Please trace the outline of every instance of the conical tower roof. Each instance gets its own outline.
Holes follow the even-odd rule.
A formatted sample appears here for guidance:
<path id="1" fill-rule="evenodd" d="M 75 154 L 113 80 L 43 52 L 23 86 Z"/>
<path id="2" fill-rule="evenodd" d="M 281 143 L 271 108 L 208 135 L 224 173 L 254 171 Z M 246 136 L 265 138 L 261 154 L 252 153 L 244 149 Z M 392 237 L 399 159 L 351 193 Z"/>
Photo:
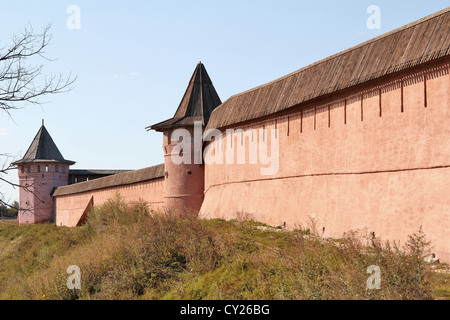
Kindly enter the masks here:
<path id="1" fill-rule="evenodd" d="M 30 146 L 22 159 L 13 163 L 15 165 L 20 164 L 40 162 L 56 162 L 61 163 L 74 164 L 75 162 L 68 160 L 64 159 L 62 155 L 48 132 L 43 123 L 38 132 L 32 142 Z"/>
<path id="2" fill-rule="evenodd" d="M 200 61 L 197 65 L 188 85 L 187 89 L 173 118 L 156 124 L 146 128 L 150 130 L 162 131 L 169 128 L 176 127 L 180 127 L 193 126 L 195 121 L 201 121 L 204 126 L 206 126 L 209 120 L 211 114 L 214 109 L 222 103 L 203 64 Z"/>

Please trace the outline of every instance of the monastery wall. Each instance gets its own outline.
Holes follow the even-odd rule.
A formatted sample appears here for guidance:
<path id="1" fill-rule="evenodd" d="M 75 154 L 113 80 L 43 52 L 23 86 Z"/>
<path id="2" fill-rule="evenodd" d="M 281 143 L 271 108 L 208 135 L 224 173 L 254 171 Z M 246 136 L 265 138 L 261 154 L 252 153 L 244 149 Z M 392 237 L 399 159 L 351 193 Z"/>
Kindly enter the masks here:
<path id="1" fill-rule="evenodd" d="M 107 200 L 112 199 L 118 194 L 128 203 L 135 202 L 142 200 L 147 202 L 151 210 L 157 210 L 163 207 L 164 201 L 164 177 L 160 178 L 123 185 L 119 185 L 100 189 L 90 190 L 83 192 L 55 196 L 56 220 L 56 225 L 61 226 L 67 226 L 71 227 L 79 225 L 85 218 L 92 205 L 99 206 L 106 202 Z M 70 188 L 78 185 L 73 185 L 66 188 Z"/>
<path id="2" fill-rule="evenodd" d="M 245 148 L 245 164 L 210 164 L 205 164 L 205 198 L 200 213 L 202 218 L 235 218 L 238 211 L 250 214 L 254 219 L 273 225 L 285 225 L 290 229 L 302 226 L 306 227 L 310 217 L 315 218 L 320 233 L 325 227 L 324 237 L 341 237 L 344 232 L 357 229 L 365 229 L 384 239 L 404 241 L 421 226 L 435 247 L 434 252 L 444 261 L 450 261 L 450 239 L 447 233 L 450 228 L 450 125 L 450 85 L 449 58 L 438 62 L 363 85 L 306 103 L 287 113 L 242 125 L 235 125 L 232 129 L 243 129 L 245 133 L 237 133 L 232 142 L 222 138 L 224 158 L 228 149 L 234 148 L 234 159 L 236 163 L 239 147 Z M 270 149 L 270 129 L 278 129 L 277 138 L 279 142 L 279 171 L 273 175 L 261 175 L 262 163 L 250 165 L 249 146 L 252 140 L 259 141 L 258 135 L 252 136 L 248 129 L 264 129 L 269 130 L 263 137 Z"/>

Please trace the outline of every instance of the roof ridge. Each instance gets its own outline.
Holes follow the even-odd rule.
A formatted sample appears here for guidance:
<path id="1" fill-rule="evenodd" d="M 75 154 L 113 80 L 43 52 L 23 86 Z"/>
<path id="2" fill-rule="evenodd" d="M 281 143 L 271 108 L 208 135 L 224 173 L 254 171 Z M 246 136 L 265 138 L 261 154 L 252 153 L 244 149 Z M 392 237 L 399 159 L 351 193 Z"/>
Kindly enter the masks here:
<path id="1" fill-rule="evenodd" d="M 400 27 L 387 32 L 383 34 L 365 41 L 361 43 L 336 53 L 332 55 L 312 63 L 308 65 L 276 79 L 253 88 L 244 91 L 231 96 L 227 100 L 234 98 L 253 91 L 257 90 L 286 79 L 304 71 L 342 55 L 348 53 L 365 46 L 376 42 L 386 38 L 394 35 L 398 33 L 419 25 L 433 19 L 450 12 L 450 7 L 446 8 L 424 17 Z M 223 103 L 215 109 L 219 109 L 225 103 Z"/>
<path id="2" fill-rule="evenodd" d="M 441 58 L 450 58 L 450 36 L 448 32 L 450 21 L 450 7 L 364 42 L 318 61 L 284 76 L 249 90 L 244 91 L 229 98 L 212 112 L 207 128 L 219 128 L 282 111 L 299 104 L 321 96 L 352 87 L 376 79 Z"/>
<path id="3" fill-rule="evenodd" d="M 200 71 L 199 69 L 200 75 L 199 74 L 200 80 L 200 99 L 201 107 L 203 110 L 204 103 L 203 88 L 204 82 L 203 84 L 202 69 L 203 63 L 202 65 L 200 61 Z M 201 114 L 202 119 L 202 123 L 203 125 L 205 124 L 204 113 L 203 111 Z"/>
<path id="4" fill-rule="evenodd" d="M 52 196 L 60 196 L 85 192 L 94 190 L 98 190 L 117 186 L 128 185 L 146 181 L 158 179 L 164 177 L 164 163 L 140 169 L 120 173 L 96 179 L 58 187 L 53 191 Z"/>

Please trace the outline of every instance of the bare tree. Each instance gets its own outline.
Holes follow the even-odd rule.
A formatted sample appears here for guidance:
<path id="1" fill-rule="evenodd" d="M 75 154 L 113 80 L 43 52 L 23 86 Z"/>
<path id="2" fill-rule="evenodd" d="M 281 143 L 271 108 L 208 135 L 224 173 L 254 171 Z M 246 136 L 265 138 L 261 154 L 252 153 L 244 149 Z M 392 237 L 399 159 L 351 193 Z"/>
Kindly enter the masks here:
<path id="1" fill-rule="evenodd" d="M 43 29 L 42 33 L 35 33 L 32 27 L 27 27 L 18 35 L 13 36 L 10 44 L 2 47 L 0 41 L 0 109 L 10 117 L 12 110 L 20 109 L 24 107 L 28 104 L 40 105 L 44 102 L 40 98 L 50 95 L 70 91 L 76 79 L 71 73 L 67 78 L 60 74 L 43 74 L 44 63 L 53 61 L 46 56 L 45 49 L 49 46 L 52 39 L 50 32 L 50 24 Z M 12 157 L 6 154 L 0 152 L 0 183 L 6 183 L 15 187 L 20 187 L 12 182 L 4 176 L 15 167 L 11 164 Z M 6 204 L 6 201 L 0 192 L 0 204 Z"/>
<path id="2" fill-rule="evenodd" d="M 15 188 L 20 186 L 10 181 L 12 180 L 7 179 L 6 175 L 7 175 L 9 171 L 11 171 L 14 167 L 11 163 L 12 159 L 14 158 L 9 155 L 5 154 L 0 154 L 0 160 L 2 161 L 0 164 L 0 183 L 3 184 L 5 183 L 10 185 Z M 11 206 L 7 203 L 10 202 L 6 199 L 5 199 L 1 191 L 0 192 L 0 206 L 10 207 Z"/>

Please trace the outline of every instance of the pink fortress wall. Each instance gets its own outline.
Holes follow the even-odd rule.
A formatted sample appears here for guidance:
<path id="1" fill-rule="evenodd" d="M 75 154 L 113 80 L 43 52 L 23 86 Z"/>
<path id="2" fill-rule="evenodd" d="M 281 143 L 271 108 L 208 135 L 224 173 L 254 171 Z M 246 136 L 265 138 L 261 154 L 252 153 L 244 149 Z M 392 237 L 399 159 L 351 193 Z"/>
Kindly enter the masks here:
<path id="1" fill-rule="evenodd" d="M 114 198 L 118 192 L 126 202 L 136 202 L 140 200 L 146 201 L 151 209 L 159 209 L 163 207 L 164 201 L 164 178 L 163 178 L 126 185 L 113 187 L 74 194 L 59 196 L 55 197 L 56 209 L 56 225 L 72 227 L 77 226 L 91 199 L 93 198 L 93 205 L 98 206 L 104 203 L 109 199 Z"/>
<path id="2" fill-rule="evenodd" d="M 426 234 L 435 247 L 434 252 L 444 261 L 450 262 L 450 241 L 447 233 L 450 229 L 450 89 L 449 58 L 424 67 L 351 90 L 305 105 L 302 112 L 298 108 L 295 112 L 235 127 L 245 129 L 254 128 L 279 129 L 280 161 L 278 174 L 271 176 L 260 176 L 260 165 L 205 165 L 205 198 L 200 213 L 202 218 L 235 218 L 238 211 L 248 213 L 256 219 L 272 225 L 286 225 L 290 229 L 307 223 L 310 216 L 317 220 L 320 231 L 325 227 L 324 237 L 340 237 L 346 231 L 365 228 L 383 239 L 404 241 L 422 225 Z M 245 160 L 248 164 L 248 147 Z M 241 143 L 241 139 L 235 139 L 235 143 Z"/>

